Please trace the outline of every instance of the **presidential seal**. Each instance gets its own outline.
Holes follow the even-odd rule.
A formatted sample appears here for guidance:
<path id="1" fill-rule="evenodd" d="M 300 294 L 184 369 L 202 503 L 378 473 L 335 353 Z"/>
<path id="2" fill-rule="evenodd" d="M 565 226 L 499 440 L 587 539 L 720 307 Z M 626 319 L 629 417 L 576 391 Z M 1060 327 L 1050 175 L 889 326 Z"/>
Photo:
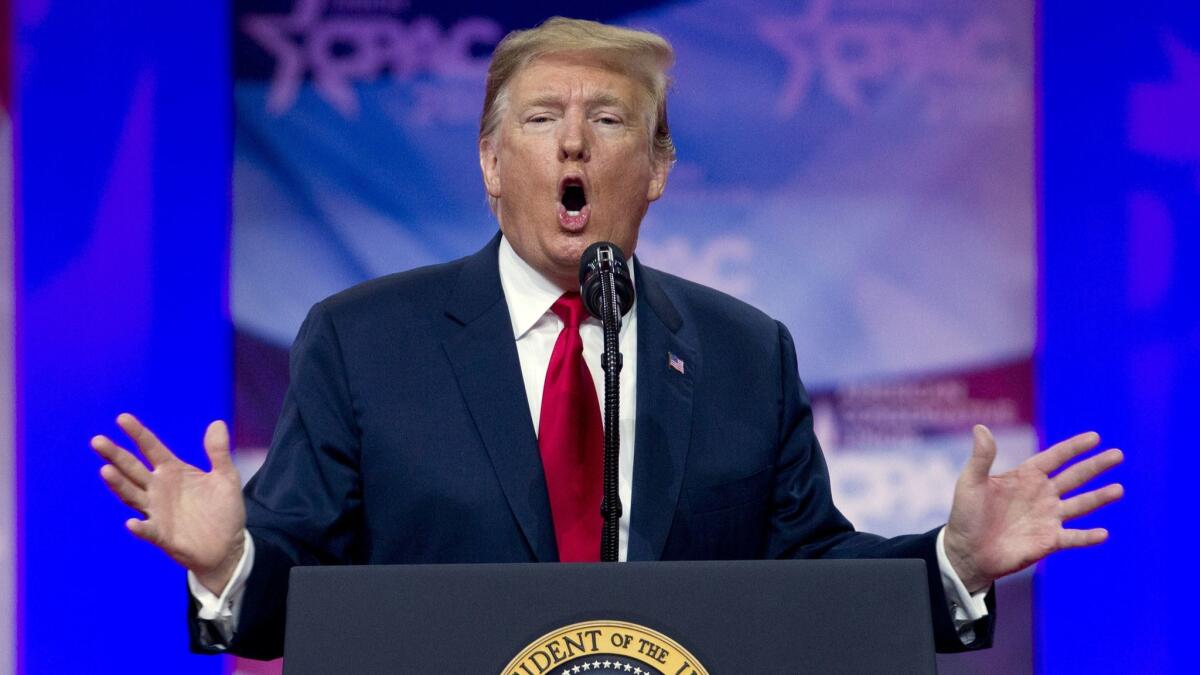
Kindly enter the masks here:
<path id="1" fill-rule="evenodd" d="M 617 621 L 590 621 L 570 625 L 546 634 L 529 645 L 506 666 L 500 675 L 708 675 L 708 671 L 684 648 L 663 634 L 640 625 Z"/>

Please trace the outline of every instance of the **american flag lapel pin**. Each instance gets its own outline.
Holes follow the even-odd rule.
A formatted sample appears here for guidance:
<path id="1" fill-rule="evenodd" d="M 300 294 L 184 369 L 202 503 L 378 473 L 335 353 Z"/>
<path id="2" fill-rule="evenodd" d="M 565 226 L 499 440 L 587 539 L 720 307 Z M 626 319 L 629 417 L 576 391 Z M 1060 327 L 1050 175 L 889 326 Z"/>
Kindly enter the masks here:
<path id="1" fill-rule="evenodd" d="M 685 365 L 683 360 L 671 352 L 668 352 L 668 367 L 676 371 L 681 374 L 685 374 Z"/>

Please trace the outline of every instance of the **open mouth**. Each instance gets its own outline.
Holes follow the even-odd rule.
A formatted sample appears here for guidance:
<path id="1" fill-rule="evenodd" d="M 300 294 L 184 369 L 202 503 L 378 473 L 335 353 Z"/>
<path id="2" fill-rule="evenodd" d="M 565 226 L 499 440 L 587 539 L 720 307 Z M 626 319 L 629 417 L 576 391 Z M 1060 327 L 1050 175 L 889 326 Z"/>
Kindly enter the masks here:
<path id="1" fill-rule="evenodd" d="M 562 205 L 569 214 L 574 215 L 578 215 L 587 204 L 587 200 L 585 190 L 581 179 L 577 178 L 568 178 L 563 181 L 561 200 Z"/>
<path id="2" fill-rule="evenodd" d="M 563 179 L 560 188 L 560 202 L 558 206 L 558 219 L 561 227 L 570 232 L 579 233 L 585 230 L 590 216 L 591 208 L 588 203 L 585 185 L 581 177 L 571 176 Z"/>

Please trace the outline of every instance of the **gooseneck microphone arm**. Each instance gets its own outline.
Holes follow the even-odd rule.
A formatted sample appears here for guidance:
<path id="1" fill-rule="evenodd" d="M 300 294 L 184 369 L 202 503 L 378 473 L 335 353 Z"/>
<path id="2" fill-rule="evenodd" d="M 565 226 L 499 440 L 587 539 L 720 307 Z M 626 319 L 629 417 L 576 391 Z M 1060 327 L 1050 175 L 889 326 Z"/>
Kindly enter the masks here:
<path id="1" fill-rule="evenodd" d="M 619 493 L 619 458 L 620 436 L 619 422 L 620 377 L 623 361 L 619 348 L 619 335 L 622 317 L 633 306 L 634 292 L 622 252 L 612 243 L 600 242 L 588 247 L 581 260 L 580 271 L 581 296 L 588 312 L 602 321 L 604 340 L 604 351 L 601 356 L 601 364 L 604 371 L 605 391 L 603 411 L 605 432 L 602 501 L 600 507 L 603 523 L 601 539 L 600 558 L 601 562 L 616 562 L 619 557 L 619 525 L 623 510 Z"/>

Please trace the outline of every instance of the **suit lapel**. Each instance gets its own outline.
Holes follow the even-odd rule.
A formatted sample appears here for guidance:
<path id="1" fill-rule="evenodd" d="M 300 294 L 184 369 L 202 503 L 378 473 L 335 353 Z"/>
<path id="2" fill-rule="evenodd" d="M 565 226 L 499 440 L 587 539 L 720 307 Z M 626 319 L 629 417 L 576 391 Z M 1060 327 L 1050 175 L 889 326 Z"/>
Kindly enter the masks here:
<path id="1" fill-rule="evenodd" d="M 550 509 L 536 437 L 530 416 L 510 319 L 499 278 L 497 255 L 499 235 L 489 245 L 466 261 L 447 304 L 446 315 L 461 326 L 443 344 L 469 411 L 486 448 L 508 503 L 538 561 L 557 561 L 557 550 Z"/>
<path id="2" fill-rule="evenodd" d="M 638 313 L 637 398 L 634 470 L 628 560 L 656 560 L 660 558 L 675 514 L 690 445 L 694 384 L 702 366 L 698 349 L 683 329 L 682 318 L 660 285 L 658 272 L 640 265 L 635 259 L 639 309 Z M 670 354 L 681 360 L 683 373 L 669 365 Z"/>

